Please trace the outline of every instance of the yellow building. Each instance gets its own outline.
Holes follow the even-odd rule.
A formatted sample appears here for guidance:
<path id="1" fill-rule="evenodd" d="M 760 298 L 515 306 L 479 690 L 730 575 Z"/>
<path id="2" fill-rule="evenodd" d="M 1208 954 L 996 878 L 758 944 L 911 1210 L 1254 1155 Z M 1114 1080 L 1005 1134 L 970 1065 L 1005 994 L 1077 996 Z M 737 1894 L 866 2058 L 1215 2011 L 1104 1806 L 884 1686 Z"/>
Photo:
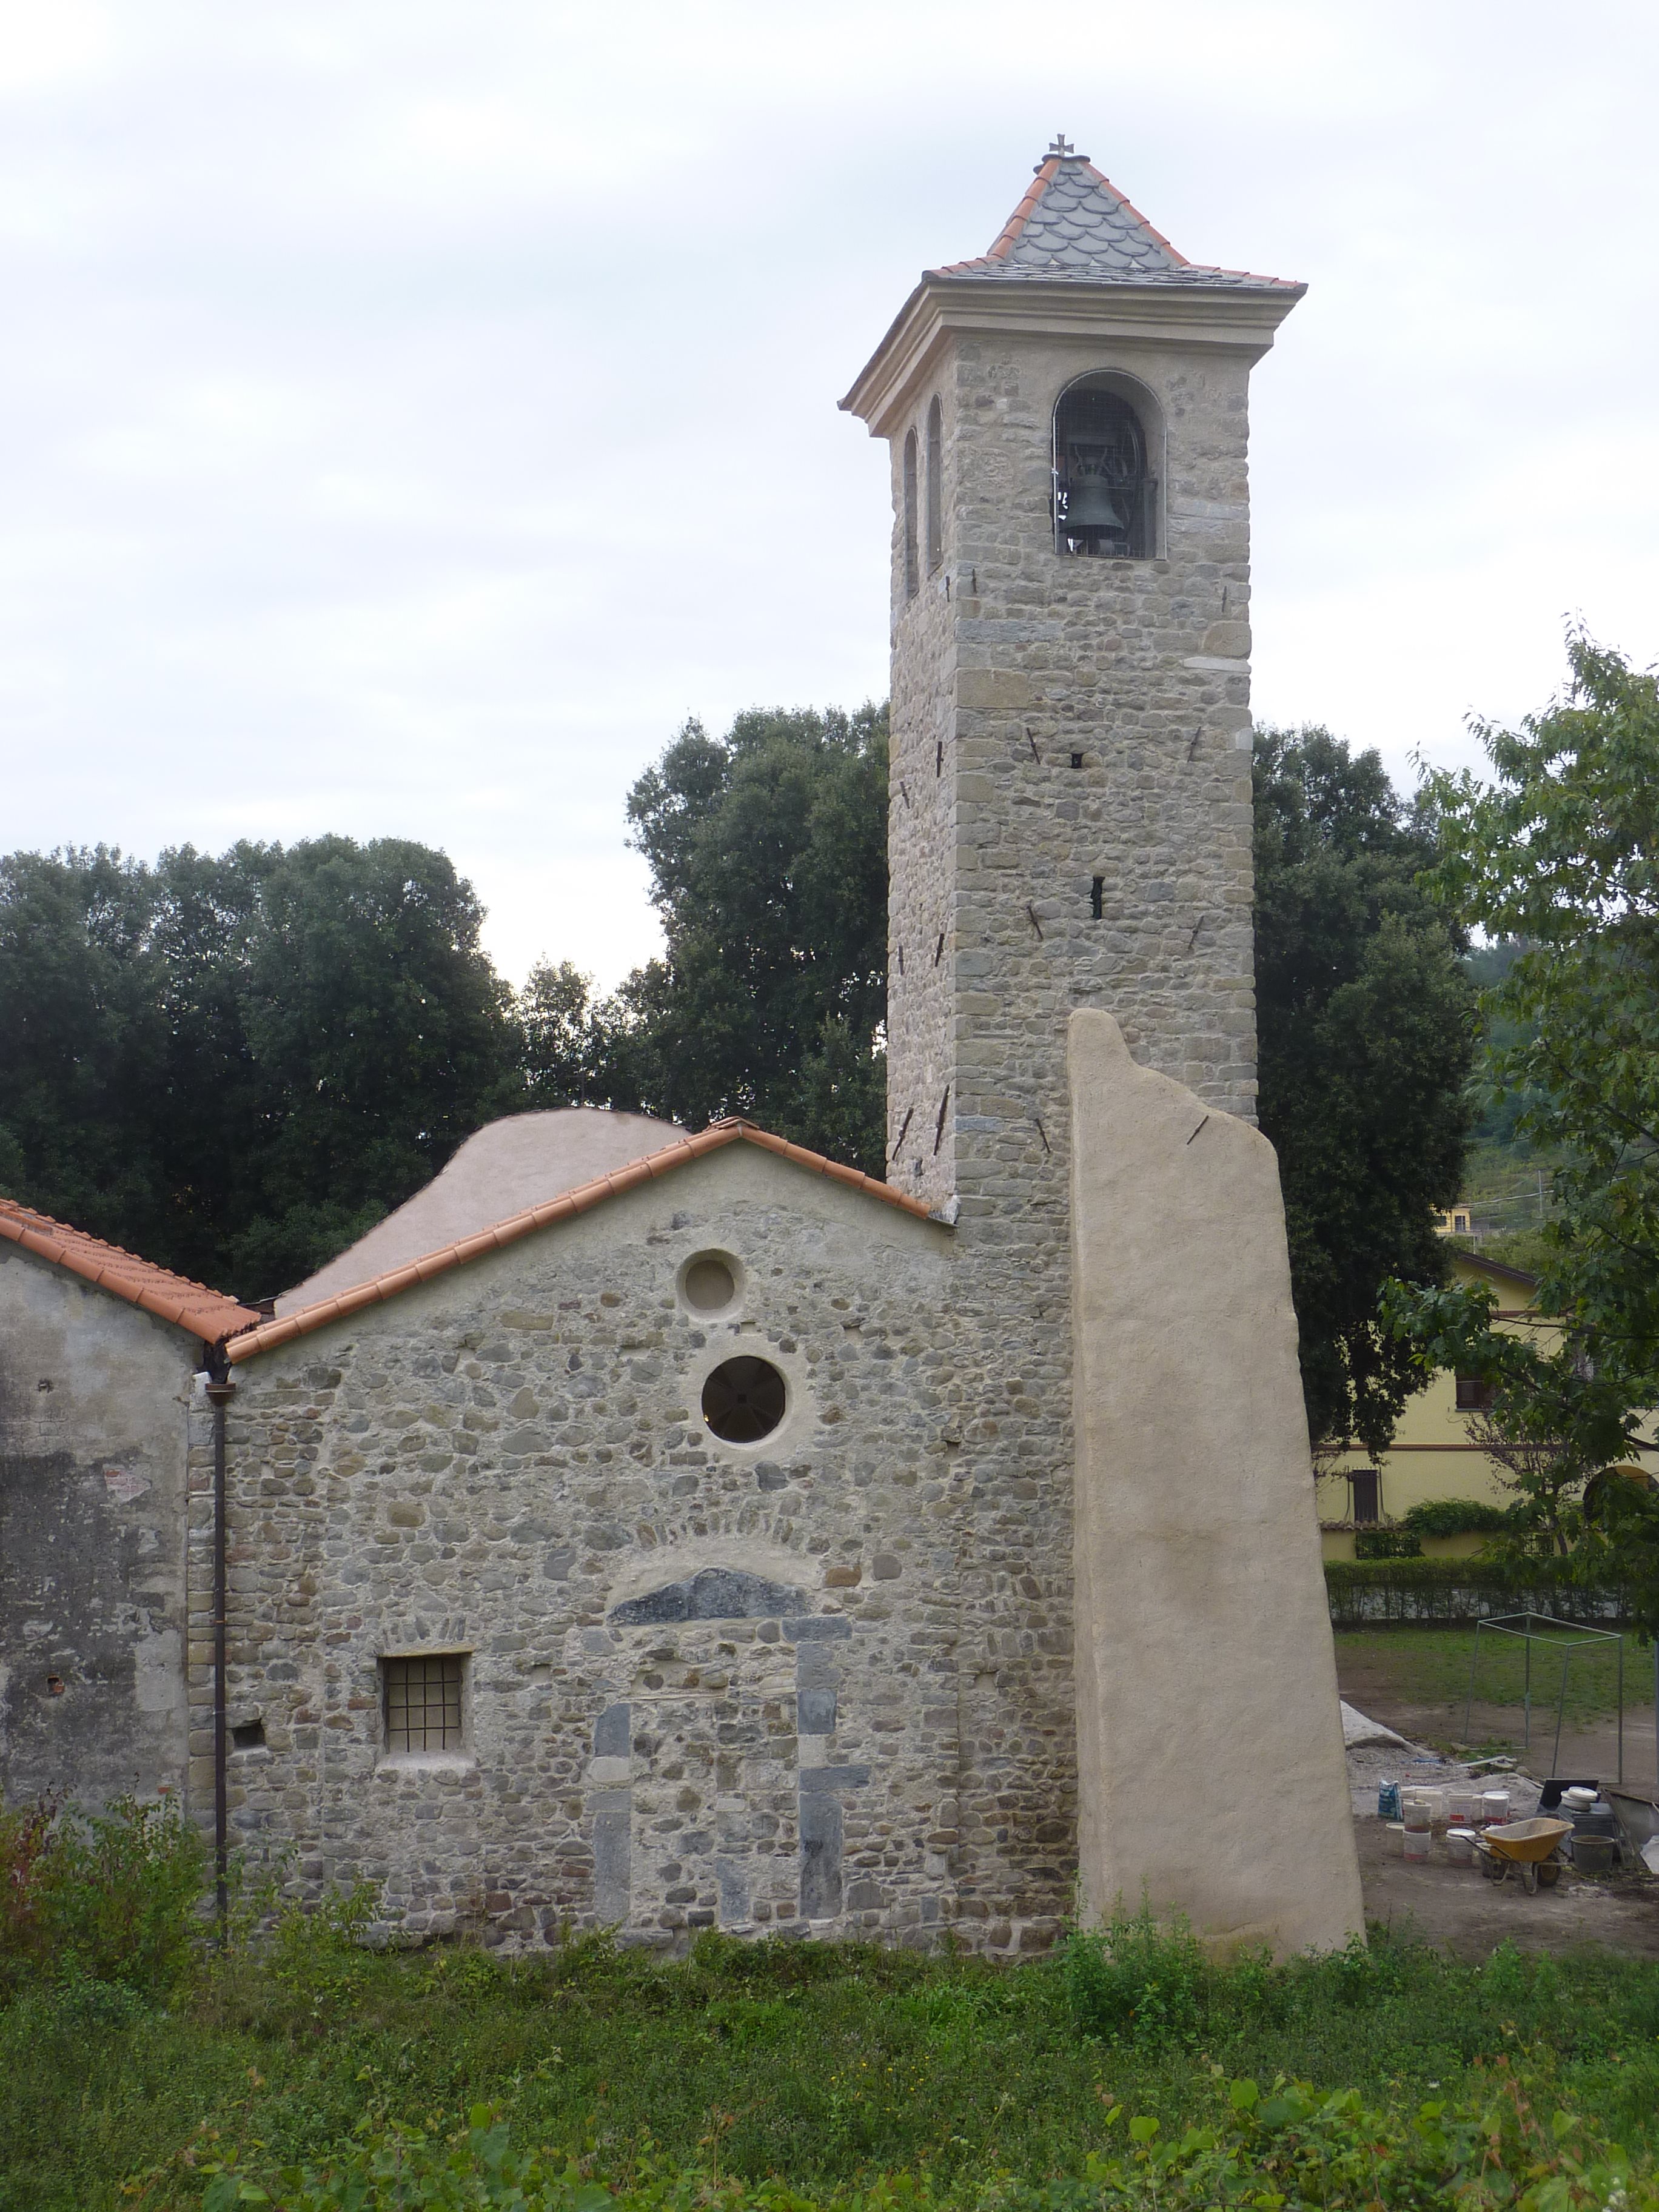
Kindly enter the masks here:
<path id="1" fill-rule="evenodd" d="M 1407 1402 L 1390 1449 L 1376 1466 L 1358 1449 L 1346 1452 L 1318 1478 L 1318 1495 L 1323 1553 L 1327 1559 L 1352 1559 L 1357 1531 L 1401 1522 L 1412 1506 L 1431 1500 L 1470 1499 L 1503 1508 L 1513 1502 L 1514 1492 L 1504 1486 L 1506 1473 L 1468 1433 L 1486 1398 L 1477 1380 L 1441 1370 L 1428 1387 Z M 1498 1325 L 1516 1331 L 1554 1330 L 1556 1325 L 1536 1312 L 1534 1277 L 1460 1249 L 1452 1254 L 1454 1278 L 1460 1285 L 1489 1287 L 1498 1297 Z M 1467 1556 L 1480 1550 L 1485 1540 L 1477 1534 L 1421 1539 L 1427 1557 Z"/>

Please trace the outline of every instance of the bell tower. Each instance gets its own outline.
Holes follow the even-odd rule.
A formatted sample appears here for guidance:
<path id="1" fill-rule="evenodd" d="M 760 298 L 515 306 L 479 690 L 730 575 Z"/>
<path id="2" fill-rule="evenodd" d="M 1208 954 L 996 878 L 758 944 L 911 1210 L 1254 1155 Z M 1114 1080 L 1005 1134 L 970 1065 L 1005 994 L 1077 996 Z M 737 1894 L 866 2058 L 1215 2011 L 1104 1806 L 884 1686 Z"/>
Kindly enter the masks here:
<path id="1" fill-rule="evenodd" d="M 981 257 L 927 271 L 842 404 L 890 443 L 893 486 L 888 1180 L 972 1218 L 1054 1204 L 1065 1186 L 1066 1018 L 1075 1007 L 1101 1007 L 1115 1017 L 1137 1060 L 1181 1080 L 1212 1108 L 1249 1117 L 1255 1097 L 1250 782 L 1248 378 L 1304 286 L 1187 262 L 1083 155 L 1057 138 L 1001 234 Z"/>
<path id="2" fill-rule="evenodd" d="M 1091 1917 L 1143 1897 L 1220 1942 L 1339 1946 L 1363 1925 L 1276 1159 L 1255 1127 L 1247 434 L 1249 375 L 1304 287 L 1187 262 L 1087 161 L 1059 139 L 987 254 L 926 272 L 843 404 L 890 443 L 893 489 L 887 1178 L 956 1223 L 949 1313 L 957 1349 L 927 1366 L 919 1527 L 931 1531 L 932 1665 L 953 1673 L 951 1794 L 938 1835 L 950 1893 L 940 1912 L 994 1950 L 1043 1942 L 1079 1897 Z M 1194 1849 L 1194 1837 L 1231 1820 L 1254 1841 L 1237 1858 Z M 1170 1745 L 1186 1747 L 1182 1789 L 1168 1787 Z"/>

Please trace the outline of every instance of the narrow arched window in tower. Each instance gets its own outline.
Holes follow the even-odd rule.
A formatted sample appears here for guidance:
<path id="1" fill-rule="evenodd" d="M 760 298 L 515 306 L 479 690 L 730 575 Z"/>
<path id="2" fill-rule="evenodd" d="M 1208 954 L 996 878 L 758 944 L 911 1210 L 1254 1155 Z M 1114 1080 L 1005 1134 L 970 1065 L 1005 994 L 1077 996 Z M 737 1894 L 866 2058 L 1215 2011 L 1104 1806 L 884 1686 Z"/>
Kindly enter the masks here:
<path id="1" fill-rule="evenodd" d="M 903 550 L 904 588 L 906 599 L 915 598 L 919 586 L 917 515 L 918 495 L 917 438 L 914 428 L 907 434 L 902 455 Z"/>
<path id="2" fill-rule="evenodd" d="M 1054 507 L 1056 550 L 1063 554 L 1141 559 L 1155 556 L 1157 483 L 1150 471 L 1147 442 L 1139 416 L 1127 398 L 1109 386 L 1085 379 L 1063 393 L 1055 409 L 1054 428 Z"/>
<path id="3" fill-rule="evenodd" d="M 943 513 L 942 410 L 939 399 L 935 395 L 929 408 L 927 424 L 926 554 L 927 574 L 932 574 L 940 568 L 944 558 Z"/>

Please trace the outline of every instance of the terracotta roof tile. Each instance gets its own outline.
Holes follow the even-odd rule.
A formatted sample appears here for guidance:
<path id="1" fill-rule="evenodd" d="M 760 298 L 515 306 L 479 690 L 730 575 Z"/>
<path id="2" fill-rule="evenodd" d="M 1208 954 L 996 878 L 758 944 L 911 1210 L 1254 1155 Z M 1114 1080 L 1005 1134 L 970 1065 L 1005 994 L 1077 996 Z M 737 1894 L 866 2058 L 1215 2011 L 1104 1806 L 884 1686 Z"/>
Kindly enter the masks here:
<path id="1" fill-rule="evenodd" d="M 0 1198 L 0 1237 L 211 1344 L 252 1327 L 261 1317 L 258 1310 L 11 1200 Z"/>
<path id="2" fill-rule="evenodd" d="M 911 1197 L 862 1173 L 738 1119 L 728 1119 L 570 1190 L 422 1259 L 303 1309 L 248 1328 L 226 1348 L 228 1359 L 240 1363 L 399 1294 L 489 1251 L 502 1249 L 547 1225 L 580 1215 L 615 1197 L 734 1142 L 745 1142 L 777 1154 L 815 1173 L 856 1188 L 917 1218 L 929 1218 L 932 1211 L 927 1201 Z"/>

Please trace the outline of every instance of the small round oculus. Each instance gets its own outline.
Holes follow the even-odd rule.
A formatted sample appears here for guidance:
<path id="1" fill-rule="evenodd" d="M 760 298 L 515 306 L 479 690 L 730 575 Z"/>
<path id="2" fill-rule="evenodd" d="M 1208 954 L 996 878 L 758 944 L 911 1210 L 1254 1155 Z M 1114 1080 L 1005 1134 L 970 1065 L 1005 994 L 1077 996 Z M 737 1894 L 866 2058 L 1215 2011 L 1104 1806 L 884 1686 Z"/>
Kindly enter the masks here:
<path id="1" fill-rule="evenodd" d="M 741 1356 L 723 1362 L 706 1377 L 701 1401 L 703 1420 L 713 1435 L 729 1443 L 755 1443 L 770 1434 L 782 1420 L 787 1402 L 784 1376 L 770 1363 L 753 1356 Z"/>
<path id="2" fill-rule="evenodd" d="M 715 1315 L 734 1304 L 738 1291 L 738 1265 L 727 1255 L 718 1252 L 706 1252 L 695 1255 L 686 1264 L 680 1277 L 680 1291 L 686 1305 L 699 1315 Z"/>

